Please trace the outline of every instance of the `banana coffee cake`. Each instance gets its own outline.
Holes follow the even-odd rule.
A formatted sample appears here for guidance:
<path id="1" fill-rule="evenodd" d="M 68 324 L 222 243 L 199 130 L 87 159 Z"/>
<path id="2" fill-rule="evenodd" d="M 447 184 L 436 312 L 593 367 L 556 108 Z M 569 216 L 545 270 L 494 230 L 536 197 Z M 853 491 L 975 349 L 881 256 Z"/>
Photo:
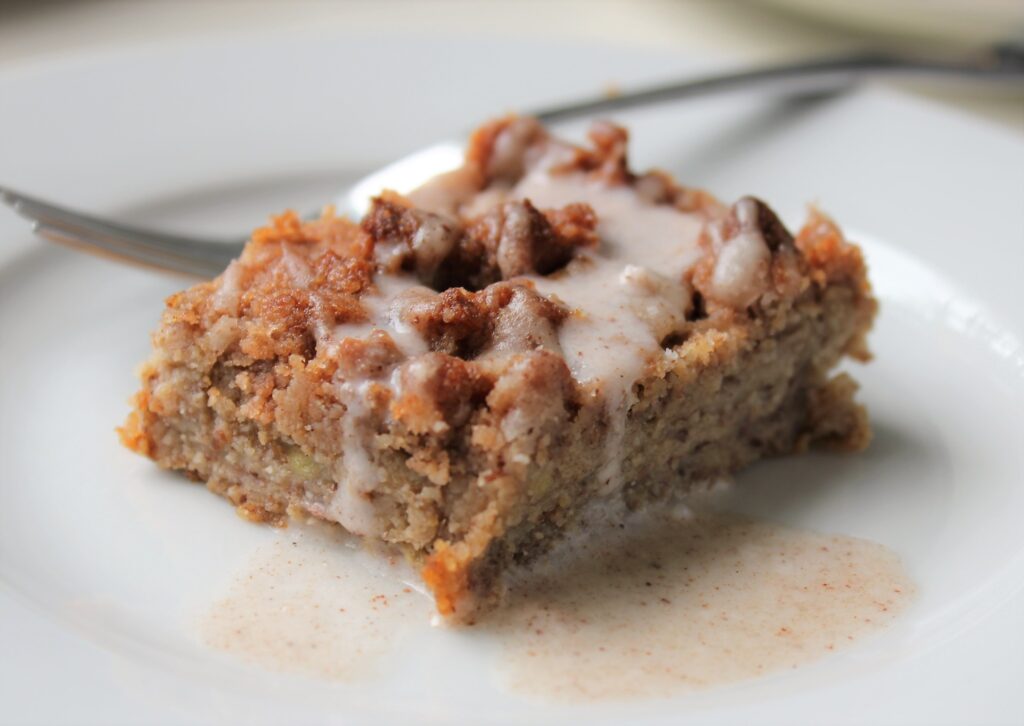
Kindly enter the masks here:
<path id="1" fill-rule="evenodd" d="M 604 519 L 675 497 L 764 456 L 794 453 L 817 441 L 846 451 L 864 448 L 870 435 L 864 410 L 853 401 L 854 381 L 829 372 L 844 355 L 866 360 L 865 336 L 876 310 L 860 253 L 828 218 L 815 211 L 794 237 L 764 202 L 747 196 L 729 206 L 658 171 L 636 174 L 627 166 L 627 133 L 610 123 L 594 124 L 586 148 L 559 141 L 533 119 L 512 117 L 487 124 L 471 138 L 464 165 L 404 197 L 383 189 L 360 223 L 331 214 L 307 223 L 288 212 L 255 232 L 241 256 L 218 277 L 170 297 L 130 415 L 120 434 L 126 445 L 167 468 L 180 470 L 227 498 L 249 519 L 283 524 L 290 515 L 327 519 L 360 536 L 399 545 L 417 563 L 441 613 L 468 621 L 499 601 L 504 573 L 533 559 L 598 511 Z"/>

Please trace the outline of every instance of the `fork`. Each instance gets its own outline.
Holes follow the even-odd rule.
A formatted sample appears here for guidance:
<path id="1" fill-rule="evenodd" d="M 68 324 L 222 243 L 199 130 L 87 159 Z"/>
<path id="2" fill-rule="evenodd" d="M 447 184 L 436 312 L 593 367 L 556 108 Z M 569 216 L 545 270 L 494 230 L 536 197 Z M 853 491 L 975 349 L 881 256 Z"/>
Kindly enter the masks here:
<path id="1" fill-rule="evenodd" d="M 1005 81 L 1020 87 L 1024 78 L 1024 43 L 1011 43 L 993 47 L 974 57 L 947 59 L 920 59 L 876 53 L 869 53 L 811 60 L 733 72 L 653 86 L 618 95 L 600 97 L 539 109 L 529 114 L 544 122 L 553 122 L 639 106 L 757 88 L 788 97 L 805 97 L 837 93 L 868 77 L 899 77 Z M 0 186 L 0 197 L 17 212 L 32 222 L 33 231 L 41 237 L 109 258 L 175 272 L 204 277 L 217 275 L 241 252 L 245 239 L 221 240 L 169 234 L 128 225 L 76 211 Z M 462 162 L 462 143 L 443 142 L 414 153 L 367 176 L 341 195 L 335 208 L 358 219 L 366 209 L 372 196 L 387 188 L 401 193 L 410 191 L 437 174 L 454 168 Z"/>

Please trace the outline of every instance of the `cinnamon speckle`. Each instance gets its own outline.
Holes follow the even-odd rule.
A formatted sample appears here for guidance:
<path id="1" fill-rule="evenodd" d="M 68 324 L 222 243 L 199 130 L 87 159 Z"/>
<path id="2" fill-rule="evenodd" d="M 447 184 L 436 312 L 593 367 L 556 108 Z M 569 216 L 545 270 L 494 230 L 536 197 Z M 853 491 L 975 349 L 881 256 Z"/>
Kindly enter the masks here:
<path id="1" fill-rule="evenodd" d="M 819 659 L 891 623 L 915 591 L 894 554 L 880 545 L 854 538 L 831 537 L 723 515 L 699 514 L 685 526 L 652 518 L 580 550 L 584 557 L 523 580 L 512 588 L 510 604 L 481 628 L 498 634 L 504 644 L 503 680 L 512 690 L 562 701 L 595 701 L 661 697 L 787 670 Z M 658 578 L 645 576 L 655 564 L 661 569 Z"/>

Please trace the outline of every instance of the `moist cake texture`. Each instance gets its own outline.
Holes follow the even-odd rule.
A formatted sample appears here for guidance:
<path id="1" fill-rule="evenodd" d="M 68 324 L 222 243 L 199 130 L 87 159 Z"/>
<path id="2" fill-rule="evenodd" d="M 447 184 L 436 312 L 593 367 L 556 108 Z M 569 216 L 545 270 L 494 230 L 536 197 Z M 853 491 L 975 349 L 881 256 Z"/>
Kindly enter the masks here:
<path id="1" fill-rule="evenodd" d="M 606 122 L 593 125 L 586 148 L 556 140 L 534 119 L 509 117 L 484 126 L 470 140 L 464 165 L 404 197 L 384 190 L 359 223 L 328 213 L 309 223 L 288 212 L 256 232 L 242 254 L 221 276 L 170 297 L 131 414 L 120 432 L 125 444 L 167 468 L 181 470 L 231 500 L 248 519 L 277 523 L 307 515 L 335 522 L 355 534 L 401 546 L 418 565 L 441 613 L 469 621 L 500 601 L 503 573 L 538 556 L 582 523 L 663 502 L 766 456 L 798 452 L 815 441 L 844 451 L 864 448 L 870 436 L 865 411 L 852 400 L 857 385 L 846 375 L 829 373 L 843 356 L 867 359 L 864 337 L 876 312 L 860 252 L 817 210 L 794 237 L 766 204 L 750 196 L 729 205 L 656 171 L 636 175 L 626 164 L 627 132 Z"/>

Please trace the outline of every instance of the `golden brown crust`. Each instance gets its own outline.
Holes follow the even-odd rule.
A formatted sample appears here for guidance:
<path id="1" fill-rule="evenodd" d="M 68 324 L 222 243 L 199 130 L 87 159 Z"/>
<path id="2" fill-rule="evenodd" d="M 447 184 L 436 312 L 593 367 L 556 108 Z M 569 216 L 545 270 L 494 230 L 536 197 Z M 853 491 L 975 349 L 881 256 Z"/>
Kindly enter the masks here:
<path id="1" fill-rule="evenodd" d="M 434 546 L 432 553 L 420 571 L 421 576 L 427 586 L 434 595 L 437 611 L 444 616 L 449 616 L 455 613 L 458 601 L 467 595 L 469 588 L 469 564 L 475 555 L 458 552 L 461 548 L 439 540 Z"/>
<path id="2" fill-rule="evenodd" d="M 855 304 L 860 312 L 859 331 L 846 345 L 845 354 L 864 363 L 872 358 L 866 337 L 878 308 L 877 302 L 873 296 L 863 255 L 859 247 L 847 241 L 835 223 L 816 208 L 812 208 L 809 218 L 796 236 L 795 244 L 810 271 L 810 278 L 819 289 L 825 289 L 831 286 L 846 286 L 854 292 Z"/>

